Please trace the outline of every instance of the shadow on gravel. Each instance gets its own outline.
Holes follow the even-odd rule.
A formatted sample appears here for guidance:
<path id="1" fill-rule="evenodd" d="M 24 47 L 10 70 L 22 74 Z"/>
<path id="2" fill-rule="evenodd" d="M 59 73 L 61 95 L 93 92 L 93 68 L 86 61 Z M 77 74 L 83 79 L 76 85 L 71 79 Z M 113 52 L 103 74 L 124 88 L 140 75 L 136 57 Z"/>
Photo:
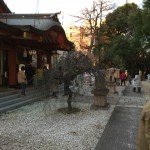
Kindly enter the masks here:
<path id="1" fill-rule="evenodd" d="M 143 97 L 143 93 L 142 95 L 143 91 L 139 92 L 141 93 L 133 92 L 133 87 L 131 85 L 127 85 L 129 86 L 126 86 L 125 90 L 123 92 L 123 96 L 137 97 Z"/>

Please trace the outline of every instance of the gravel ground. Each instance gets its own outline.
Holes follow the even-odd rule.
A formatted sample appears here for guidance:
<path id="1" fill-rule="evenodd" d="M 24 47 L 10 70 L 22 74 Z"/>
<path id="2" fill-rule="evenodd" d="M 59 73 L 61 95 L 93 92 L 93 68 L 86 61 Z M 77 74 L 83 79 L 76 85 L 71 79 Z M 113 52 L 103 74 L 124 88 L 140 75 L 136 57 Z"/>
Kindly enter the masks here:
<path id="1" fill-rule="evenodd" d="M 115 106 L 118 103 L 118 97 L 120 102 L 120 104 L 123 100 L 123 105 L 125 105 L 123 99 L 119 98 L 119 95 L 114 97 L 114 99 L 112 95 L 109 95 L 108 100 L 111 104 L 109 110 L 90 110 L 91 105 L 91 101 L 89 96 L 82 98 L 82 102 L 85 98 L 89 103 L 74 102 L 74 106 L 81 109 L 81 111 L 75 114 L 64 114 L 57 112 L 58 108 L 66 107 L 64 103 L 60 100 L 56 100 L 52 99 L 49 101 L 41 102 L 37 102 L 31 105 L 29 105 L 0 116 L 0 150 L 94 150 L 98 142 L 101 137 L 105 127 L 113 111 Z M 149 101 L 150 96 L 149 91 L 150 83 L 146 82 L 143 82 L 144 97 Z M 122 86 L 117 86 L 118 94 L 125 88 Z M 129 101 L 128 100 L 128 96 L 125 100 Z"/>
<path id="2" fill-rule="evenodd" d="M 76 107 L 81 109 L 81 111 L 75 114 L 64 114 L 57 112 L 58 108 L 64 107 L 64 104 L 59 101 L 55 102 L 53 100 L 49 101 L 43 102 L 38 102 L 34 104 L 20 108 L 10 113 L 5 114 L 0 117 L 0 150 L 94 150 L 95 147 L 101 136 L 114 108 L 112 104 L 108 110 L 90 110 L 91 103 L 78 103 L 80 102 L 74 103 Z"/>

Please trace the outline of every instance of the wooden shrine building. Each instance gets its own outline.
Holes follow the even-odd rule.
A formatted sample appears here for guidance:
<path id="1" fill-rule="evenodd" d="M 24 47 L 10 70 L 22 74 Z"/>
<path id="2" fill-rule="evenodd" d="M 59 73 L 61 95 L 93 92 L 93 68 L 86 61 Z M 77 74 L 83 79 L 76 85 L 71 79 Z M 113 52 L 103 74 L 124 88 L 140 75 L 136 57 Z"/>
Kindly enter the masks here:
<path id="1" fill-rule="evenodd" d="M 57 15 L 60 13 L 38 14 L 13 14 L 5 4 L 3 0 L 1 0 L 0 3 L 0 86 L 4 86 L 15 87 L 17 84 L 17 75 L 18 69 L 20 64 L 27 64 L 31 62 L 36 63 L 36 67 L 37 66 L 43 67 L 44 65 L 48 65 L 50 70 L 52 66 L 52 60 L 53 55 L 57 53 L 57 51 L 70 51 L 73 47 L 73 43 L 67 40 L 65 32 L 59 21 Z"/>

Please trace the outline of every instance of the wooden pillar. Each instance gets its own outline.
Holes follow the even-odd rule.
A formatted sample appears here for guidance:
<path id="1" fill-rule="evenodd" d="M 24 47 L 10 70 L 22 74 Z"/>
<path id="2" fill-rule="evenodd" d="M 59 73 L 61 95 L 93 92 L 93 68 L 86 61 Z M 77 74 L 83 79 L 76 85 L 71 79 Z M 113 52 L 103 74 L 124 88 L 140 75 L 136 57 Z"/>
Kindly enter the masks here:
<path id="1" fill-rule="evenodd" d="M 17 54 L 16 50 L 13 51 L 8 51 L 8 58 L 9 72 L 9 87 L 16 87 L 17 83 L 17 68 L 16 63 L 17 65 L 17 58 L 16 60 Z"/>

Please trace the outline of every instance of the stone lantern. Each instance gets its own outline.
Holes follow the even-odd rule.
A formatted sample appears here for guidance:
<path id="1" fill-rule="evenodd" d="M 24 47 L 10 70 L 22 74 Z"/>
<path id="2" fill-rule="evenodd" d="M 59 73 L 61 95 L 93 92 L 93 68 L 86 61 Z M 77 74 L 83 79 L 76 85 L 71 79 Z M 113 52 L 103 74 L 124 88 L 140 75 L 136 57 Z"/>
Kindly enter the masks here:
<path id="1" fill-rule="evenodd" d="M 105 74 L 105 70 L 99 69 L 101 70 L 97 70 L 95 74 L 95 87 L 92 91 L 92 92 L 94 95 L 94 102 L 92 106 L 92 107 L 97 108 L 106 107 L 108 106 L 107 99 L 107 95 L 109 91 L 106 87 Z"/>

